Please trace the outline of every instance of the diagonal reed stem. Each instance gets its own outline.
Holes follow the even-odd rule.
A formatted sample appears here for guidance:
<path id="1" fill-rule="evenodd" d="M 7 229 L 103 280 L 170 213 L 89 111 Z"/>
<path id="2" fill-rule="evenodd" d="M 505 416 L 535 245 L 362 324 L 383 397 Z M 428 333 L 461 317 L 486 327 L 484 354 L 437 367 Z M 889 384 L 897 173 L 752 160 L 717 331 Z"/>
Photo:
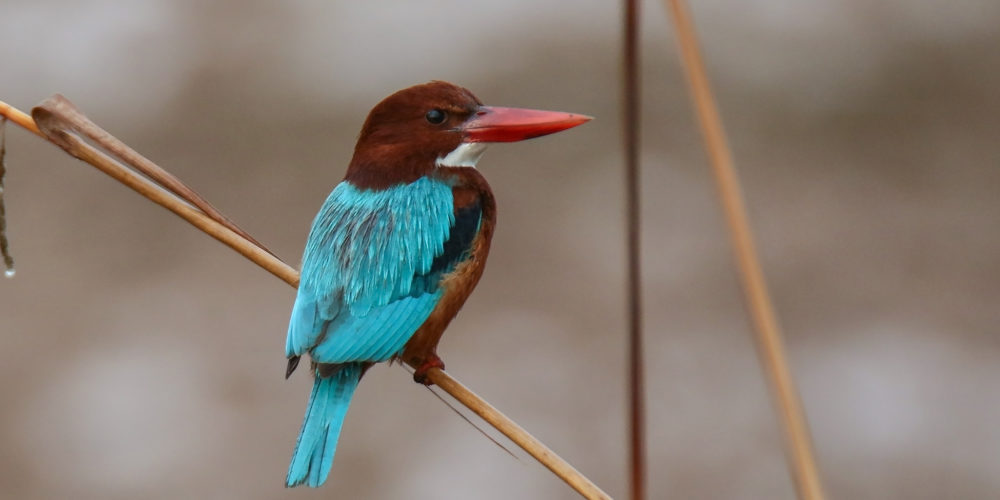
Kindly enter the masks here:
<path id="1" fill-rule="evenodd" d="M 800 499 L 820 500 L 824 498 L 806 417 L 787 360 L 778 322 L 755 247 L 738 178 L 724 132 L 722 121 L 712 94 L 689 10 L 684 0 L 667 0 L 677 34 L 678 43 L 689 86 L 724 212 L 748 308 L 756 335 L 757 350 L 781 419 L 787 458 Z"/>
<path id="2" fill-rule="evenodd" d="M 76 136 L 71 131 L 80 131 L 107 151 L 114 153 L 124 151 L 114 146 L 117 140 L 88 119 L 66 99 L 58 95 L 48 99 L 31 111 L 34 119 L 0 100 L 0 114 L 22 127 L 54 143 L 71 155 L 93 166 L 152 201 L 171 211 L 212 237 L 231 248 L 293 287 L 298 285 L 299 275 L 296 270 L 272 254 L 217 211 L 210 215 L 196 207 L 195 202 L 184 196 L 192 191 L 171 175 L 166 174 L 181 186 L 176 192 L 164 187 L 160 175 L 165 172 L 159 166 L 146 172 L 156 183 L 138 174 Z M 537 439 L 442 370 L 433 367 L 427 374 L 429 379 L 514 442 L 587 499 L 610 499 L 611 497 Z M 124 154 L 118 158 L 131 166 L 135 158 Z"/>

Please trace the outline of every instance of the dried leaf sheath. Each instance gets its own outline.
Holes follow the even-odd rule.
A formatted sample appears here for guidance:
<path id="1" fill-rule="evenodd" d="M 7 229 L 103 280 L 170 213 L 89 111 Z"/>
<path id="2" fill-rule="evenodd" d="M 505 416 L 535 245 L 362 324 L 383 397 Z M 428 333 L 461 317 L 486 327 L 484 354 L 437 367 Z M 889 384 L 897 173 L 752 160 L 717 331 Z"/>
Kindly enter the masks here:
<path id="1" fill-rule="evenodd" d="M 7 118 L 3 117 L 0 121 L 0 254 L 3 258 L 5 269 L 5 275 L 11 278 L 14 274 L 14 262 L 9 250 L 9 242 L 6 231 L 6 215 L 4 195 L 5 193 L 5 186 L 4 181 L 6 173 L 5 156 L 6 152 L 5 143 L 5 138 Z"/>

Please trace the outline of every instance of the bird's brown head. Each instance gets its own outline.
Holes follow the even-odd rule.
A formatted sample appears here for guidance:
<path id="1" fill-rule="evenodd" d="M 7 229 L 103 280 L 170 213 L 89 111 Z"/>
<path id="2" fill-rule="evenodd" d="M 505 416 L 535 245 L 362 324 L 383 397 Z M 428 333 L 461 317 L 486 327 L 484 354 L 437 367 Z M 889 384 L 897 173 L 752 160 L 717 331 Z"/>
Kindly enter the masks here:
<path id="1" fill-rule="evenodd" d="M 345 179 L 360 188 L 381 189 L 397 184 L 411 182 L 431 173 L 439 166 L 473 167 L 488 143 L 517 141 L 561 131 L 589 121 L 591 117 L 567 113 L 484 106 L 469 90 L 447 82 L 433 81 L 396 92 L 378 103 L 370 112 L 362 129 Z"/>

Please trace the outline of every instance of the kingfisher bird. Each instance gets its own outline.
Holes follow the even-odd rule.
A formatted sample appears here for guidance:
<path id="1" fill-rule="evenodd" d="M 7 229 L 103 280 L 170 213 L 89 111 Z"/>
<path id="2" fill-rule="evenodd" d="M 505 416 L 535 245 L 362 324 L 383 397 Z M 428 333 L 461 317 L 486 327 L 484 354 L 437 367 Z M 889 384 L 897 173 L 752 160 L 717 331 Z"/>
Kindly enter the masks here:
<path id="1" fill-rule="evenodd" d="M 398 360 L 415 367 L 414 380 L 428 385 L 427 370 L 445 367 L 435 350 L 443 331 L 468 298 L 483 273 L 496 220 L 496 206 L 490 186 L 474 167 L 489 143 L 518 141 L 569 129 L 592 119 L 588 116 L 559 112 L 485 106 L 469 90 L 447 82 L 433 81 L 396 92 L 375 105 L 365 121 L 344 179 L 332 190 L 313 221 L 304 252 L 297 295 L 291 313 L 286 342 L 286 378 L 293 373 L 302 355 L 309 354 L 314 384 L 286 479 L 286 486 L 319 486 L 326 482 L 349 403 L 362 375 L 375 363 Z"/>

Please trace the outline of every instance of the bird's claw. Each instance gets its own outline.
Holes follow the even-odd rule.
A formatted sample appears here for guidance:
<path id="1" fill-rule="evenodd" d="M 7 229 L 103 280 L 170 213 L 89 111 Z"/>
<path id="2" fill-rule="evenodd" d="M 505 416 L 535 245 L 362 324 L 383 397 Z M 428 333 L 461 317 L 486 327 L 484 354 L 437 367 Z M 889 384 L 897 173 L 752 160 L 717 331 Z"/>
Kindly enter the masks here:
<path id="1" fill-rule="evenodd" d="M 413 375 L 414 382 L 429 386 L 434 384 L 429 379 L 427 375 L 432 368 L 444 369 L 445 366 L 442 360 L 436 355 L 431 355 L 427 360 L 418 367 L 416 369 Z"/>

